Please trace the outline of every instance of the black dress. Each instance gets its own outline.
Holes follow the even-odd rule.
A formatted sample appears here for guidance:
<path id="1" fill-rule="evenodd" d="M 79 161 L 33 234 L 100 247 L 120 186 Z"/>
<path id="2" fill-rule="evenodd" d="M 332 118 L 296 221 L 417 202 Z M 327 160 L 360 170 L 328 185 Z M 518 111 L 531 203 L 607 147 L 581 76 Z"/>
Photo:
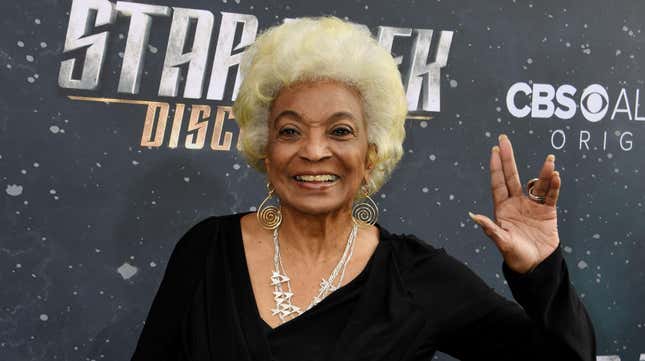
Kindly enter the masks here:
<path id="1" fill-rule="evenodd" d="M 443 248 L 434 248 L 413 236 L 392 234 L 379 225 L 379 242 L 367 265 L 358 276 L 303 314 L 273 329 L 260 318 L 253 293 L 242 242 L 240 220 L 242 214 L 207 218 L 190 229 L 175 246 L 131 360 L 150 361 L 272 360 L 276 361 L 359 360 L 430 360 L 437 350 L 463 360 L 595 360 L 595 337 L 592 323 L 569 280 L 566 264 L 559 247 L 530 273 L 524 275 L 513 272 L 503 263 L 501 268 L 514 296 L 521 306 L 499 295 L 461 262 L 447 254 Z"/>

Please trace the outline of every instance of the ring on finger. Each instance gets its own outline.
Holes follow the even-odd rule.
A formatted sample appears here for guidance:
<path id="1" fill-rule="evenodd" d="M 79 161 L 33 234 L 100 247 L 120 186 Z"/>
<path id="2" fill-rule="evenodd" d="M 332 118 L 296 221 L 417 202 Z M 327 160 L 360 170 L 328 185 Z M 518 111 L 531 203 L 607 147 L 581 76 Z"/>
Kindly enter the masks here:
<path id="1" fill-rule="evenodd" d="M 526 185 L 528 197 L 533 201 L 543 204 L 545 203 L 546 197 L 547 196 L 539 196 L 534 194 L 533 191 L 535 183 L 540 179 L 538 178 L 533 178 L 528 181 Z"/>

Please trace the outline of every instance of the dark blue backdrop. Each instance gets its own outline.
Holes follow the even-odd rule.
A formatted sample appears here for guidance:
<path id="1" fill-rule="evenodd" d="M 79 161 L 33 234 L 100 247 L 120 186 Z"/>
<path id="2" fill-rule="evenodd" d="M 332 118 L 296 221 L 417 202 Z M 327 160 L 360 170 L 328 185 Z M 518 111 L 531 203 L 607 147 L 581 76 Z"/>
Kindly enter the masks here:
<path id="1" fill-rule="evenodd" d="M 394 231 L 410 232 L 464 261 L 491 286 L 511 298 L 501 272 L 501 258 L 493 244 L 467 216 L 468 210 L 489 214 L 488 153 L 500 132 L 508 133 L 514 143 L 522 180 L 534 177 L 545 154 L 554 153 L 564 182 L 559 205 L 559 226 L 565 257 L 575 286 L 595 323 L 599 355 L 615 355 L 623 360 L 645 359 L 645 254 L 643 156 L 645 110 L 638 109 L 645 76 L 641 63 L 644 52 L 643 18 L 645 3 L 638 1 L 459 1 L 329 1 L 321 2 L 224 0 L 220 2 L 193 0 L 144 2 L 212 11 L 214 22 L 204 90 L 208 83 L 223 12 L 253 15 L 261 30 L 287 17 L 332 14 L 365 24 L 377 34 L 379 26 L 435 30 L 429 63 L 434 55 L 439 31 L 453 32 L 447 62 L 434 82 L 440 91 L 440 111 L 411 110 L 419 117 L 407 120 L 406 154 L 390 182 L 376 195 L 382 213 L 379 222 Z M 110 31 L 98 89 L 81 91 L 58 86 L 61 61 L 71 58 L 83 59 L 84 50 L 63 54 L 72 1 L 42 0 L 25 2 L 1 2 L 2 30 L 0 37 L 0 176 L 2 180 L 0 230 L 0 360 L 129 360 L 174 243 L 191 225 L 208 216 L 250 210 L 264 198 L 263 176 L 249 168 L 234 149 L 238 127 L 227 117 L 219 125 L 233 136 L 231 151 L 186 148 L 184 141 L 189 132 L 181 128 L 178 147 L 141 145 L 147 107 L 143 104 L 74 100 L 70 95 L 169 103 L 171 120 L 177 103 L 212 107 L 206 139 L 211 139 L 217 106 L 230 106 L 236 67 L 231 67 L 223 100 L 195 99 L 160 97 L 157 93 L 172 17 L 153 18 L 139 94 L 120 94 L 117 88 L 130 19 L 119 14 L 114 23 L 89 32 Z M 401 72 L 408 72 L 415 37 L 395 37 L 392 53 L 402 57 Z M 508 90 L 518 82 L 533 93 L 517 92 L 507 105 Z M 576 90 L 550 99 L 549 90 L 566 92 L 565 83 Z M 606 91 L 583 93 L 590 84 L 598 84 Z M 574 101 L 569 116 L 554 112 L 566 110 L 567 98 Z M 530 113 L 522 117 L 514 109 L 526 106 Z M 600 121 L 591 120 L 606 110 Z"/>

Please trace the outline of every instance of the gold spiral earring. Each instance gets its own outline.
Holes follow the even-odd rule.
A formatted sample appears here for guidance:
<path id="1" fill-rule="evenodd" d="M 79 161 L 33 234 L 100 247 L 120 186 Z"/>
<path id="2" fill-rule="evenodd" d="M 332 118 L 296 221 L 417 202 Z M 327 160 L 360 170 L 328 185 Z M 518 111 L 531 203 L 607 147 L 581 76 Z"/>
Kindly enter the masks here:
<path id="1" fill-rule="evenodd" d="M 354 204 L 352 208 L 352 218 L 353 222 L 360 226 L 372 225 L 376 223 L 379 213 L 377 204 L 374 201 L 369 195 L 369 192 L 365 184 L 361 189 L 364 197 L 364 201 L 361 201 Z"/>
<path id="2" fill-rule="evenodd" d="M 272 230 L 276 228 L 280 225 L 282 218 L 281 212 L 279 206 L 270 205 L 266 205 L 272 196 L 275 190 L 268 182 L 266 186 L 267 186 L 268 193 L 267 197 L 262 201 L 257 210 L 256 215 L 258 222 L 266 229 Z"/>

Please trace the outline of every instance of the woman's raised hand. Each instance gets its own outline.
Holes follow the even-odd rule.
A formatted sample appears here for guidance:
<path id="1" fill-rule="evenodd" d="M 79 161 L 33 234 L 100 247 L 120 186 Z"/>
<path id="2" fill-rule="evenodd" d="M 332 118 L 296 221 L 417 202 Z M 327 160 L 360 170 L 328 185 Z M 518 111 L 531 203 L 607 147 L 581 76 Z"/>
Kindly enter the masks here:
<path id="1" fill-rule="evenodd" d="M 539 179 L 534 185 L 532 195 L 546 197 L 543 204 L 530 199 L 524 192 L 515 161 L 511 143 L 507 136 L 503 134 L 499 136 L 499 145 L 494 146 L 491 151 L 490 166 L 491 189 L 494 207 L 494 221 L 485 215 L 468 213 L 470 216 L 496 244 L 509 268 L 518 273 L 526 273 L 531 271 L 554 251 L 559 245 L 556 204 L 561 184 L 561 180 L 558 172 L 554 170 L 555 156 L 548 154 L 539 174 Z"/>

